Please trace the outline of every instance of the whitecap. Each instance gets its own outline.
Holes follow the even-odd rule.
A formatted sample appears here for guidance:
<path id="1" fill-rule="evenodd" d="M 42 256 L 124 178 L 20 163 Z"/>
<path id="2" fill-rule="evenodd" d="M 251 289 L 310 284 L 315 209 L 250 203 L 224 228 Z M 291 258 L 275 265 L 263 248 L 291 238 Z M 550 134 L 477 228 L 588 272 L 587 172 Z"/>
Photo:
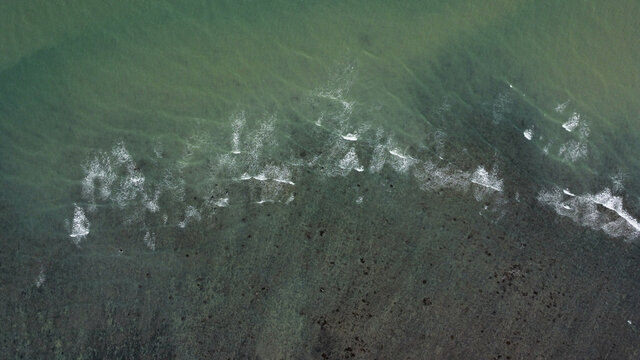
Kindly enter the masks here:
<path id="1" fill-rule="evenodd" d="M 287 184 L 291 185 L 295 185 L 295 183 L 289 180 L 285 179 L 280 179 L 277 178 L 273 179 L 274 181 Z"/>
<path id="2" fill-rule="evenodd" d="M 533 134 L 533 129 L 526 129 L 525 131 L 524 129 L 523 136 L 528 140 L 532 140 Z"/>
<path id="3" fill-rule="evenodd" d="M 344 140 L 351 141 L 357 141 L 358 139 L 358 138 L 357 134 L 351 133 L 346 134 L 348 135 L 341 135 L 341 136 Z"/>
<path id="4" fill-rule="evenodd" d="M 578 113 L 574 112 L 569 118 L 567 122 L 565 122 L 562 126 L 566 131 L 570 132 L 574 130 L 580 123 L 580 116 Z"/>
<path id="5" fill-rule="evenodd" d="M 76 205 L 75 204 L 74 212 L 74 216 L 72 221 L 70 237 L 74 238 L 73 242 L 77 245 L 89 234 L 90 230 L 90 223 L 87 218 L 82 208 Z"/>
<path id="6" fill-rule="evenodd" d="M 599 204 L 613 211 L 617 214 L 623 219 L 632 227 L 638 232 L 640 232 L 640 223 L 627 212 L 623 207 L 623 202 L 621 197 L 617 196 L 613 196 L 610 189 L 606 188 L 603 191 L 595 195 L 589 197 L 594 203 Z"/>
<path id="7" fill-rule="evenodd" d="M 637 238 L 640 234 L 640 222 L 624 209 L 622 197 L 614 196 L 608 187 L 596 194 L 575 195 L 568 198 L 563 197 L 564 190 L 562 193 L 558 187 L 553 189 L 542 191 L 537 196 L 538 201 L 553 208 L 559 215 L 568 217 L 575 222 L 581 225 L 596 230 L 601 230 L 611 237 L 623 237 L 629 240 Z"/>
<path id="8" fill-rule="evenodd" d="M 402 159 L 407 159 L 408 157 L 406 155 L 402 154 L 400 150 L 398 148 L 394 148 L 396 149 L 389 150 L 389 153 Z"/>
<path id="9" fill-rule="evenodd" d="M 256 180 L 260 181 L 264 181 L 268 180 L 265 174 L 263 173 L 260 174 L 252 177 Z"/>

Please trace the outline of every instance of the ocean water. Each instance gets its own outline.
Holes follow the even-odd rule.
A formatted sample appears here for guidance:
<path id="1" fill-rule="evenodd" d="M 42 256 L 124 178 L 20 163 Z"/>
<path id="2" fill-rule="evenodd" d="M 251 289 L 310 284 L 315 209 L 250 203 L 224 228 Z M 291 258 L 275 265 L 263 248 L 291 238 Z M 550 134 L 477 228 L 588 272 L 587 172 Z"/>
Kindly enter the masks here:
<path id="1" fill-rule="evenodd" d="M 0 324 L 0 358 L 159 359 L 633 359 L 640 357 L 640 156 L 640 3 L 633 1 L 400 1 L 135 1 L 123 2 L 26 0 L 0 3 Z"/>

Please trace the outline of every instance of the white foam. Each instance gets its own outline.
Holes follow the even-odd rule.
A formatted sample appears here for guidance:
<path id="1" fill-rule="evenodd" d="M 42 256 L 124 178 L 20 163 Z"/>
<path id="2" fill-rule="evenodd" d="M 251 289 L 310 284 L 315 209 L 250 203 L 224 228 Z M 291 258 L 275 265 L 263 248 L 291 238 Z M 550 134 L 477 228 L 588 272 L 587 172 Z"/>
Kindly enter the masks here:
<path id="1" fill-rule="evenodd" d="M 560 113 L 564 112 L 564 111 L 569 103 L 569 100 L 568 100 L 565 102 L 557 105 L 555 109 L 556 112 Z"/>
<path id="2" fill-rule="evenodd" d="M 470 182 L 478 186 L 473 187 L 474 196 L 477 201 L 481 201 L 495 192 L 499 193 L 503 191 L 503 180 L 497 177 L 495 168 L 490 174 L 483 166 L 479 166 L 476 170 L 471 176 Z"/>
<path id="3" fill-rule="evenodd" d="M 232 138 L 232 154 L 241 154 L 240 147 L 240 137 L 241 133 L 246 121 L 245 112 L 241 111 L 241 112 L 237 113 L 232 116 L 232 127 L 233 131 Z"/>
<path id="4" fill-rule="evenodd" d="M 439 191 L 443 189 L 453 189 L 458 191 L 465 192 L 472 188 L 474 196 L 477 201 L 483 201 L 489 196 L 498 196 L 495 200 L 504 202 L 501 193 L 503 190 L 503 180 L 497 177 L 496 170 L 489 173 L 484 167 L 480 166 L 472 173 L 460 170 L 450 165 L 440 167 L 430 161 L 425 161 L 421 166 L 417 166 L 413 174 L 422 190 L 429 191 Z"/>
<path id="5" fill-rule="evenodd" d="M 185 180 L 179 177 L 177 177 L 171 169 L 165 169 L 163 179 L 160 185 L 162 189 L 166 189 L 173 199 L 177 201 L 183 201 L 185 194 Z"/>
<path id="6" fill-rule="evenodd" d="M 229 198 L 221 198 L 215 201 L 215 205 L 219 207 L 225 207 L 229 205 Z"/>
<path id="7" fill-rule="evenodd" d="M 613 185 L 613 190 L 616 192 L 622 191 L 624 188 L 623 182 L 624 180 L 624 174 L 620 171 L 615 175 L 610 177 Z"/>
<path id="8" fill-rule="evenodd" d="M 381 171 L 386 161 L 386 147 L 381 144 L 377 144 L 373 151 L 372 158 L 370 163 L 369 170 L 372 174 Z"/>
<path id="9" fill-rule="evenodd" d="M 131 164 L 128 168 L 128 173 L 126 177 L 120 181 L 119 187 L 115 199 L 116 203 L 121 207 L 125 207 L 129 202 L 134 200 L 139 194 L 143 193 L 144 190 L 145 178 L 140 171 L 136 170 L 135 164 Z"/>
<path id="10" fill-rule="evenodd" d="M 254 202 L 257 204 L 272 203 L 276 202 L 275 201 L 270 199 L 263 199 L 259 201 Z"/>
<path id="11" fill-rule="evenodd" d="M 565 122 L 562 126 L 566 131 L 570 132 L 574 130 L 580 123 L 580 116 L 578 113 L 574 112 L 569 118 L 567 122 Z"/>
<path id="12" fill-rule="evenodd" d="M 264 170 L 265 172 L 273 181 L 285 184 L 292 185 L 296 184 L 290 179 L 292 175 L 290 169 L 285 165 L 278 166 L 276 165 L 267 165 Z"/>
<path id="13" fill-rule="evenodd" d="M 418 160 L 407 154 L 402 151 L 392 138 L 388 138 L 385 144 L 379 143 L 374 147 L 371 160 L 369 166 L 369 171 L 372 173 L 376 173 L 382 170 L 386 162 L 389 163 L 394 170 L 399 173 L 407 173 L 409 169 L 418 163 Z M 376 137 L 377 137 L 376 141 L 378 142 L 382 140 L 383 133 L 379 130 Z"/>
<path id="14" fill-rule="evenodd" d="M 584 139 L 588 137 L 590 133 L 590 129 L 587 123 L 583 121 L 583 122 L 580 123 L 579 132 L 579 134 L 580 138 Z"/>
<path id="15" fill-rule="evenodd" d="M 467 190 L 470 184 L 470 174 L 466 172 L 456 169 L 450 166 L 439 167 L 431 161 L 425 161 L 422 166 L 418 166 L 414 172 L 414 176 L 418 182 L 421 189 L 427 191 L 435 191 L 446 188 L 451 188 L 463 191 Z"/>
<path id="16" fill-rule="evenodd" d="M 161 192 L 158 188 L 154 194 L 153 198 L 149 199 L 144 193 L 145 200 L 146 200 L 144 204 L 146 209 L 150 211 L 151 213 L 155 213 L 159 211 L 160 209 L 158 201 L 159 201 L 159 197 Z"/>
<path id="17" fill-rule="evenodd" d="M 343 89 L 334 89 L 327 91 L 322 91 L 316 94 L 317 96 L 331 100 L 337 102 L 341 104 L 345 113 L 351 113 L 353 109 L 354 101 L 348 101 L 344 98 L 343 93 Z"/>
<path id="18" fill-rule="evenodd" d="M 440 130 L 436 130 L 433 134 L 433 140 L 435 144 L 435 148 L 437 153 L 440 154 L 444 151 L 444 147 L 446 142 L 447 136 L 447 135 L 444 131 Z M 441 155 L 437 155 L 440 157 L 441 159 Z"/>
<path id="19" fill-rule="evenodd" d="M 275 128 L 275 116 L 272 115 L 261 123 L 259 129 L 251 133 L 250 138 L 248 154 L 251 162 L 250 166 L 257 167 L 264 147 L 267 146 L 274 146 L 278 143 L 273 135 Z"/>
<path id="20" fill-rule="evenodd" d="M 150 232 L 148 230 L 144 236 L 143 240 L 145 244 L 149 249 L 154 250 L 156 249 L 156 238 L 155 233 L 152 233 Z"/>
<path id="21" fill-rule="evenodd" d="M 190 205 L 185 209 L 185 213 L 184 220 L 177 224 L 181 228 L 185 228 L 192 220 L 199 221 L 201 220 L 201 216 L 199 211 L 194 206 Z"/>
<path id="22" fill-rule="evenodd" d="M 296 185 L 291 179 L 290 181 L 291 173 L 287 166 L 268 165 L 263 168 L 262 172 L 257 175 L 252 176 L 247 173 L 243 173 L 239 180 L 246 180 L 253 179 L 264 182 L 269 180 L 276 182 L 291 185 Z"/>
<path id="23" fill-rule="evenodd" d="M 361 166 L 359 162 L 358 157 L 355 151 L 355 148 L 352 147 L 340 162 L 338 166 L 344 171 L 342 175 L 346 175 L 352 170 L 361 171 L 365 170 Z"/>
<path id="24" fill-rule="evenodd" d="M 295 185 L 295 183 L 289 180 L 285 179 L 280 179 L 277 178 L 273 179 L 274 181 L 287 184 L 291 185 Z"/>
<path id="25" fill-rule="evenodd" d="M 567 189 L 563 189 L 563 193 L 570 196 L 577 196 L 571 192 Z"/>
<path id="26" fill-rule="evenodd" d="M 563 145 L 562 144 L 557 155 L 562 156 L 563 160 L 574 162 L 582 158 L 586 157 L 588 153 L 587 146 L 586 142 L 581 140 L 582 141 L 575 140 L 571 140 Z"/>
<path id="27" fill-rule="evenodd" d="M 315 123 L 316 126 L 321 127 L 322 125 L 322 121 L 324 118 L 324 112 L 322 112 L 321 115 L 320 115 Z"/>
<path id="28" fill-rule="evenodd" d="M 603 191 L 589 198 L 595 203 L 599 204 L 615 212 L 637 231 L 640 231 L 640 223 L 627 212 L 623 207 L 623 202 L 621 197 L 617 196 L 613 196 L 610 189 L 606 188 Z"/>
<path id="29" fill-rule="evenodd" d="M 578 224 L 597 230 L 601 230 L 611 237 L 623 237 L 629 240 L 637 238 L 640 234 L 640 222 L 630 214 L 623 206 L 623 201 L 621 197 L 613 195 L 610 189 L 606 188 L 597 194 L 571 195 L 565 193 L 558 188 L 544 191 L 539 193 L 537 199 L 544 204 L 553 207 L 559 215 L 568 217 Z M 570 196 L 569 198 L 564 198 L 563 193 Z M 605 210 L 597 206 L 605 208 Z"/>
<path id="30" fill-rule="evenodd" d="M 156 159 L 159 159 L 163 157 L 163 152 L 162 145 L 160 142 L 156 142 L 156 144 L 154 144 L 153 151 Z"/>
<path id="31" fill-rule="evenodd" d="M 395 149 L 389 150 L 389 153 L 402 159 L 406 159 L 409 158 L 405 155 L 401 153 L 400 149 L 396 148 Z"/>
<path id="32" fill-rule="evenodd" d="M 260 199 L 260 201 L 275 202 L 281 203 L 286 202 L 287 197 L 291 195 L 291 188 L 296 185 L 291 179 L 292 175 L 291 171 L 287 165 L 280 165 L 268 164 L 261 169 L 258 175 L 250 176 L 251 179 L 258 180 L 258 182 L 251 182 L 248 190 L 252 199 Z M 249 178 L 248 172 L 243 178 Z"/>
<path id="33" fill-rule="evenodd" d="M 480 166 L 476 170 L 471 177 L 471 182 L 478 185 L 500 192 L 504 191 L 503 190 L 503 180 L 498 178 L 495 173 L 489 173 L 484 167 Z"/>
<path id="34" fill-rule="evenodd" d="M 116 179 L 116 175 L 113 169 L 110 158 L 105 154 L 99 154 L 86 165 L 84 167 L 85 176 L 82 182 L 82 194 L 83 198 L 90 202 L 89 210 L 91 211 L 95 210 L 95 185 L 97 181 L 99 184 L 99 197 L 104 200 L 108 199 L 111 194 L 111 188 Z"/>
<path id="35" fill-rule="evenodd" d="M 564 129 L 570 132 L 578 128 L 578 139 L 571 140 L 561 145 L 558 155 L 563 157 L 562 158 L 566 161 L 574 162 L 587 156 L 588 152 L 587 145 L 587 138 L 590 133 L 589 125 L 584 121 L 580 121 L 580 115 L 574 112 L 566 123 L 562 125 Z"/>
<path id="36" fill-rule="evenodd" d="M 357 203 L 355 204 L 362 204 L 363 202 L 363 196 L 361 196 L 357 198 L 355 202 Z"/>
<path id="37" fill-rule="evenodd" d="M 74 238 L 73 242 L 77 245 L 89 234 L 90 230 L 90 223 L 87 218 L 82 208 L 76 205 L 75 204 L 74 212 L 74 216 L 72 221 L 72 225 L 71 232 L 69 236 Z"/>
<path id="38" fill-rule="evenodd" d="M 393 157 L 389 159 L 390 162 L 395 171 L 401 173 L 406 173 L 411 167 L 417 163 L 417 160 L 410 156 L 405 154 L 398 148 L 394 148 L 389 150 L 389 154 L 393 155 Z"/>
<path id="39" fill-rule="evenodd" d="M 115 158 L 116 161 L 122 164 L 129 163 L 133 160 L 131 156 L 125 147 L 123 142 L 118 142 L 112 149 L 112 154 Z"/>
<path id="40" fill-rule="evenodd" d="M 533 134 L 533 129 L 526 129 L 525 131 L 524 129 L 523 136 L 528 140 L 532 140 Z"/>
<path id="41" fill-rule="evenodd" d="M 504 118 L 504 113 L 507 112 L 511 103 L 511 98 L 507 92 L 503 92 L 498 95 L 498 98 L 494 101 L 492 109 L 493 121 L 494 125 L 500 123 Z M 509 83 L 510 88 L 514 87 Z"/>
<path id="42" fill-rule="evenodd" d="M 38 275 L 35 280 L 35 285 L 38 289 L 39 288 L 43 285 L 46 280 L 46 276 L 43 269 L 41 269 Z"/>

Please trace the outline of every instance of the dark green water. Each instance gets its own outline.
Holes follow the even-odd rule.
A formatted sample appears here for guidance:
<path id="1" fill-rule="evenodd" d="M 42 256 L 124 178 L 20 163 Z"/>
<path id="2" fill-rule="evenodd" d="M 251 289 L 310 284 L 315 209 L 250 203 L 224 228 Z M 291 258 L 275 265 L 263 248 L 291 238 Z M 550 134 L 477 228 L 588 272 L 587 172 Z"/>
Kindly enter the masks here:
<path id="1" fill-rule="evenodd" d="M 24 0 L 0 3 L 0 359 L 89 359 L 633 359 L 640 358 L 640 156 L 640 3 L 633 1 L 340 1 L 132 1 L 124 2 Z"/>

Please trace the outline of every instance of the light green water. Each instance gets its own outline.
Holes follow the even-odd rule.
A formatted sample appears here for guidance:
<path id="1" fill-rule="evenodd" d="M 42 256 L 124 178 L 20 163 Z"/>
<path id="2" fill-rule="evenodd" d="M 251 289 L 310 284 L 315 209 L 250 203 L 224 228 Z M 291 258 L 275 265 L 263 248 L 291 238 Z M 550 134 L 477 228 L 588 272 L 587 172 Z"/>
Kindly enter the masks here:
<path id="1" fill-rule="evenodd" d="M 557 358 L 627 358 L 638 355 L 638 249 L 640 121 L 640 4 L 636 2 L 426 1 L 250 1 L 66 2 L 24 1 L 0 3 L 0 238 L 2 242 L 3 319 L 14 325 L 1 344 L 16 357 L 103 358 L 338 358 L 352 354 L 364 358 L 470 358 L 464 355 Z M 549 296 L 565 297 L 558 310 Z"/>

